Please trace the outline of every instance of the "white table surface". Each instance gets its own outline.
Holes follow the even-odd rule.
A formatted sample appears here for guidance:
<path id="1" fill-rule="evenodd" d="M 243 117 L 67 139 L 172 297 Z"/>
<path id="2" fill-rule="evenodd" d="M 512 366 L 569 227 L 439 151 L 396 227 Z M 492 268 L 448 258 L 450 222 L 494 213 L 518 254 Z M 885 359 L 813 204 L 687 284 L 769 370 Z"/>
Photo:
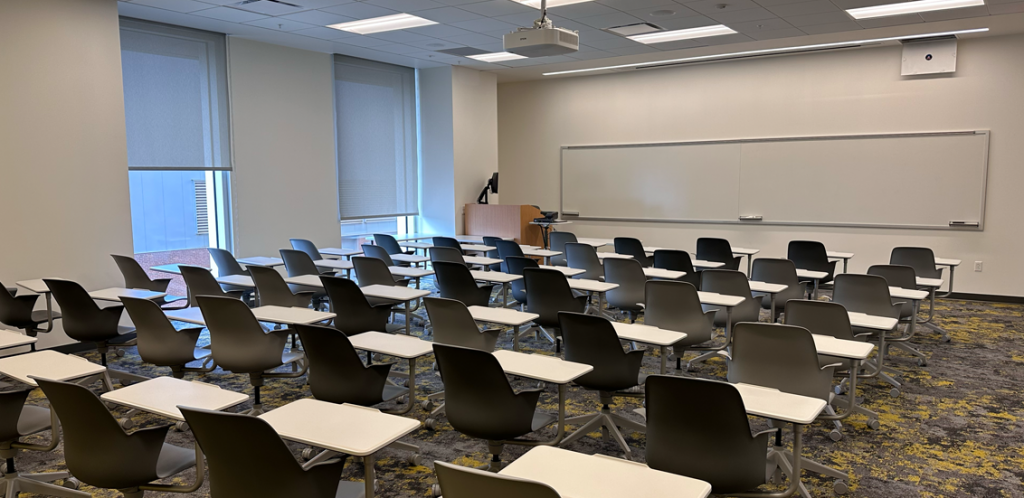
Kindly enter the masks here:
<path id="1" fill-rule="evenodd" d="M 595 280 L 585 279 L 568 279 L 569 287 L 572 289 L 591 292 L 605 292 L 619 287 L 619 284 L 603 282 Z"/>
<path id="2" fill-rule="evenodd" d="M 512 326 L 519 326 L 530 322 L 540 317 L 538 314 L 522 312 L 514 309 L 479 306 L 474 305 L 467 307 L 475 321 Z"/>
<path id="3" fill-rule="evenodd" d="M 542 269 L 554 270 L 559 271 L 567 277 L 571 277 L 585 273 L 585 269 L 572 268 L 565 266 L 563 266 L 537 265 Z"/>
<path id="4" fill-rule="evenodd" d="M 749 384 L 738 383 L 734 385 L 740 392 L 746 410 L 748 414 L 804 425 L 812 423 L 825 408 L 826 402 L 821 399 L 786 393 L 778 390 Z"/>
<path id="5" fill-rule="evenodd" d="M 589 245 L 593 247 L 598 248 L 614 244 L 614 239 L 590 238 L 577 238 L 577 242 Z"/>
<path id="6" fill-rule="evenodd" d="M 42 294 L 51 293 L 48 287 L 42 279 L 33 279 L 29 280 L 19 281 L 15 284 L 30 291 L 37 294 Z M 47 278 L 50 279 L 55 279 L 53 278 Z"/>
<path id="7" fill-rule="evenodd" d="M 408 249 L 428 249 L 433 248 L 433 244 L 429 242 L 402 241 L 404 242 L 399 242 L 399 245 Z"/>
<path id="8" fill-rule="evenodd" d="M 868 328 L 878 330 L 891 330 L 896 327 L 898 320 L 897 318 L 884 317 L 855 312 L 848 312 L 852 326 L 864 328 Z"/>
<path id="9" fill-rule="evenodd" d="M 0 359 L 0 373 L 34 387 L 38 384 L 28 376 L 33 376 L 51 380 L 64 381 L 100 374 L 107 370 L 104 366 L 90 362 L 84 358 L 73 355 L 65 354 L 50 350 L 46 350 L 7 357 Z"/>
<path id="10" fill-rule="evenodd" d="M 659 346 L 669 346 L 678 342 L 686 338 L 687 334 L 685 333 L 667 330 L 653 326 L 641 324 L 634 324 L 619 322 L 612 322 L 614 328 L 618 336 L 622 340 L 634 341 Z"/>
<path id="11" fill-rule="evenodd" d="M 392 235 L 395 240 L 401 242 L 406 241 L 410 241 L 426 239 L 432 239 L 433 237 L 446 236 L 441 234 L 412 233 L 411 234 L 397 235 Z M 373 235 L 367 237 L 368 240 L 373 240 Z"/>
<path id="12" fill-rule="evenodd" d="M 306 275 L 301 275 L 293 277 L 284 277 L 284 281 L 289 284 L 298 285 L 309 287 L 322 288 L 324 287 L 323 283 L 319 275 L 314 275 L 308 274 Z"/>
<path id="13" fill-rule="evenodd" d="M 741 255 L 750 256 L 759 253 L 760 251 L 759 249 L 749 248 L 735 247 L 731 247 L 731 250 L 734 255 Z"/>
<path id="14" fill-rule="evenodd" d="M 418 263 L 422 263 L 430 260 L 429 258 L 424 256 L 409 254 L 394 254 L 390 256 L 393 262 Z"/>
<path id="15" fill-rule="evenodd" d="M 874 344 L 866 342 L 855 341 L 839 339 L 831 336 L 824 335 L 812 334 L 815 346 L 819 354 L 858 360 L 865 360 L 875 348 Z"/>
<path id="16" fill-rule="evenodd" d="M 561 255 L 563 252 L 542 249 L 524 248 L 522 250 L 525 256 L 543 257 L 547 258 Z"/>
<path id="17" fill-rule="evenodd" d="M 832 259 L 850 259 L 854 257 L 854 253 L 833 251 L 826 251 L 827 258 Z"/>
<path id="18" fill-rule="evenodd" d="M 939 258 L 934 258 L 936 266 L 949 266 L 951 267 L 958 266 L 963 262 L 959 259 Z"/>
<path id="19" fill-rule="evenodd" d="M 900 287 L 889 286 L 889 290 L 891 297 L 902 299 L 921 300 L 927 298 L 929 294 L 927 291 L 912 289 L 908 289 Z"/>
<path id="20" fill-rule="evenodd" d="M 325 259 L 315 260 L 314 263 L 317 267 L 328 268 L 335 270 L 349 270 L 353 269 L 354 265 L 351 260 Z"/>
<path id="21" fill-rule="evenodd" d="M 156 292 L 147 290 L 135 289 L 130 289 L 118 287 L 113 287 L 89 292 L 89 296 L 95 300 L 119 302 L 121 297 L 126 297 L 151 300 L 155 300 L 168 295 L 164 292 Z"/>
<path id="22" fill-rule="evenodd" d="M 412 267 L 392 266 L 388 268 L 393 276 L 409 278 L 420 278 L 435 274 L 434 270 Z"/>
<path id="23" fill-rule="evenodd" d="M 497 248 L 493 246 L 489 246 L 480 244 L 460 244 L 461 250 L 468 252 L 486 252 L 496 250 Z"/>
<path id="24" fill-rule="evenodd" d="M 261 266 L 270 267 L 281 266 L 284 264 L 282 259 L 273 257 L 267 257 L 258 256 L 254 257 L 243 258 L 235 260 L 239 263 L 248 266 Z"/>
<path id="25" fill-rule="evenodd" d="M 698 291 L 698 296 L 699 300 L 702 304 L 706 304 L 718 306 L 725 306 L 730 307 L 735 306 L 743 302 L 744 298 L 740 296 L 735 296 L 703 291 Z"/>
<path id="26" fill-rule="evenodd" d="M 251 276 L 247 275 L 225 275 L 227 276 L 217 277 L 216 280 L 218 283 L 242 287 L 254 288 L 255 286 Z"/>
<path id="27" fill-rule="evenodd" d="M 365 296 L 402 301 L 410 301 L 430 295 L 430 291 L 401 286 L 389 286 L 376 284 L 360 288 Z"/>
<path id="28" fill-rule="evenodd" d="M 788 286 L 783 284 L 776 284 L 758 281 L 749 281 L 749 286 L 752 292 L 762 292 L 772 294 L 776 294 L 788 288 Z"/>
<path id="29" fill-rule="evenodd" d="M 177 406 L 219 411 L 243 403 L 249 399 L 248 395 L 224 389 L 214 385 L 196 381 L 188 381 L 171 377 L 158 377 L 140 383 L 105 393 L 100 397 L 104 400 L 181 421 L 185 421 Z"/>
<path id="30" fill-rule="evenodd" d="M 415 419 L 382 413 L 377 409 L 348 404 L 336 404 L 308 398 L 298 400 L 263 414 L 259 417 L 269 423 L 280 436 L 290 440 L 338 452 L 360 457 L 372 454 L 419 428 L 421 423 Z"/>
<path id="31" fill-rule="evenodd" d="M 674 248 L 669 247 L 649 246 L 643 246 L 645 253 L 651 254 L 659 250 L 679 250 Z"/>
<path id="32" fill-rule="evenodd" d="M 651 469 L 646 465 L 603 455 L 588 455 L 554 447 L 540 446 L 532 449 L 501 470 L 499 474 L 543 483 L 551 487 L 564 498 L 622 498 L 630 496 L 648 498 L 706 498 L 712 487 L 706 482 L 674 474 Z"/>
<path id="33" fill-rule="evenodd" d="M 172 310 L 165 310 L 164 312 L 168 319 L 199 325 L 205 325 L 205 321 L 200 308 L 198 307 L 189 307 L 184 309 Z"/>
<path id="34" fill-rule="evenodd" d="M 464 261 L 468 264 L 485 266 L 498 264 L 502 262 L 502 260 L 496 258 L 492 258 L 480 256 L 465 256 Z"/>
<path id="35" fill-rule="evenodd" d="M 687 272 L 675 271 L 659 268 L 647 267 L 649 268 L 643 268 L 645 275 L 649 278 L 677 279 L 686 275 Z"/>
<path id="36" fill-rule="evenodd" d="M 933 287 L 937 288 L 943 286 L 943 279 L 927 278 L 921 277 L 917 277 L 916 280 L 917 285 L 924 287 Z"/>
<path id="37" fill-rule="evenodd" d="M 258 321 L 265 322 L 285 324 L 312 324 L 321 322 L 335 318 L 335 314 L 313 310 L 308 308 L 273 306 L 260 306 L 252 309 L 253 314 Z"/>
<path id="38" fill-rule="evenodd" d="M 433 353 L 432 347 L 433 343 L 413 336 L 391 334 L 371 331 L 358 334 L 349 337 L 350 342 L 355 349 L 374 352 L 405 359 L 417 358 Z"/>
<path id="39" fill-rule="evenodd" d="M 195 266 L 193 265 L 188 265 L 181 263 L 171 263 L 169 264 L 159 265 L 150 267 L 150 270 L 166 273 L 172 274 L 176 274 L 180 275 L 181 273 L 180 266 Z M 200 267 L 205 269 L 210 270 L 210 268 Z"/>
<path id="40" fill-rule="evenodd" d="M 499 283 L 507 283 L 518 280 L 521 280 L 524 276 L 494 271 L 489 271 L 471 270 L 471 274 L 475 280 L 479 281 Z"/>
<path id="41" fill-rule="evenodd" d="M 818 280 L 828 277 L 828 272 L 815 271 L 803 269 L 797 269 L 796 272 L 798 278 L 808 278 Z"/>
<path id="42" fill-rule="evenodd" d="M 622 254 L 611 252 L 597 252 L 598 259 L 634 259 L 634 256 L 630 255 Z"/>
<path id="43" fill-rule="evenodd" d="M 344 257 L 358 255 L 363 253 L 362 249 L 354 249 L 332 248 L 322 248 L 317 251 L 322 255 L 330 255 Z"/>
<path id="44" fill-rule="evenodd" d="M 27 345 L 35 343 L 38 339 L 18 332 L 6 330 L 0 330 L 0 349 L 4 349 L 9 348 Z"/>
<path id="45" fill-rule="evenodd" d="M 700 268 L 705 268 L 714 269 L 723 267 L 726 263 L 701 260 L 697 259 L 693 259 L 691 262 L 693 267 Z"/>
<path id="46" fill-rule="evenodd" d="M 585 374 L 590 372 L 594 369 L 592 365 L 566 361 L 557 357 L 538 354 L 530 354 L 505 350 L 500 350 L 493 353 L 506 373 L 520 376 L 555 384 L 566 384 Z"/>
<path id="47" fill-rule="evenodd" d="M 463 243 L 482 243 L 484 236 L 480 235 L 458 235 L 454 237 L 458 242 Z M 506 240 L 510 241 L 514 240 L 514 237 L 497 237 L 502 240 Z"/>

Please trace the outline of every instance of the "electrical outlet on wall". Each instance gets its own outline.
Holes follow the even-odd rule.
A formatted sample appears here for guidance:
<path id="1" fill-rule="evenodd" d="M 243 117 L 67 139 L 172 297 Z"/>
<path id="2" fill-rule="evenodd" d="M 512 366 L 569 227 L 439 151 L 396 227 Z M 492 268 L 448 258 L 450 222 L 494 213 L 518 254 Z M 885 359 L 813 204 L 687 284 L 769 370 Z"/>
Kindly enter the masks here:
<path id="1" fill-rule="evenodd" d="M 975 261 L 974 266 L 974 271 L 977 272 L 982 272 L 983 270 L 983 262 L 981 261 Z"/>

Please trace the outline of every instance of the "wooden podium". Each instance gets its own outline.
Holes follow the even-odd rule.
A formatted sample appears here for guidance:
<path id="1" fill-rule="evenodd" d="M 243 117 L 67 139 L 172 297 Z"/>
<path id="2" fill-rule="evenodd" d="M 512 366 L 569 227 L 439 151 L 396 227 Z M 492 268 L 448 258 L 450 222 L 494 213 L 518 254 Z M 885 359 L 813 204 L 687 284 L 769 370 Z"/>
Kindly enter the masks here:
<path id="1" fill-rule="evenodd" d="M 492 236 L 505 238 L 512 237 L 520 244 L 542 246 L 542 238 L 541 229 L 536 225 L 530 225 L 531 221 L 542 216 L 539 208 L 529 205 L 471 204 L 466 204 L 464 211 L 464 227 L 466 235 L 487 236 Z"/>

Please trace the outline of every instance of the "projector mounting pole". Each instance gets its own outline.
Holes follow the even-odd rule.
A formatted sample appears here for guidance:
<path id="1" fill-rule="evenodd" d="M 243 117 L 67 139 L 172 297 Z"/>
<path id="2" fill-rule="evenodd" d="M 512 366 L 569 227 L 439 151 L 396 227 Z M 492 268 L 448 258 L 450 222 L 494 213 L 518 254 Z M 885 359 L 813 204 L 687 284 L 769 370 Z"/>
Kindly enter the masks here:
<path id="1" fill-rule="evenodd" d="M 541 18 L 537 20 L 534 24 L 535 29 L 546 28 L 551 28 L 552 24 L 551 20 L 547 18 L 546 13 L 546 6 L 547 0 L 541 0 Z"/>

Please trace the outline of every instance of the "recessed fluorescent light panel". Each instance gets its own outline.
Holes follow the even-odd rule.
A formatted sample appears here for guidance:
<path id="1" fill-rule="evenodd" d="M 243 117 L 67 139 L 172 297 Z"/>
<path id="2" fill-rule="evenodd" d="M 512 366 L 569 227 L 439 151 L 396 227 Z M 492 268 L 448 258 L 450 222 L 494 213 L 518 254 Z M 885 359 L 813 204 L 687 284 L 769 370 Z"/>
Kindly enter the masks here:
<path id="1" fill-rule="evenodd" d="M 409 14 L 404 13 L 331 25 L 326 27 L 364 35 L 374 33 L 405 29 L 422 26 L 437 24 L 436 22 Z"/>
<path id="2" fill-rule="evenodd" d="M 789 52 L 797 52 L 816 49 L 821 49 L 873 43 L 881 43 L 893 41 L 905 41 L 926 38 L 972 34 L 988 32 L 989 28 L 972 29 L 902 36 L 873 39 L 837 42 L 811 45 L 795 46 L 717 54 L 671 59 L 593 68 L 560 71 L 543 73 L 546 76 L 592 72 L 606 70 L 632 68 L 643 66 L 653 66 L 685 62 L 708 61 L 716 59 L 720 59 L 755 55 L 782 54 Z"/>
<path id="3" fill-rule="evenodd" d="M 846 10 L 854 19 L 866 19 L 899 15 L 978 6 L 985 5 L 984 0 L 918 0 L 916 1 L 906 2 L 851 9 Z"/>
<path id="4" fill-rule="evenodd" d="M 696 28 L 667 31 L 630 36 L 628 38 L 635 41 L 646 44 L 653 44 L 674 41 L 707 37 L 724 35 L 737 33 L 735 31 L 723 25 L 714 25 Z"/>
<path id="5" fill-rule="evenodd" d="M 621 36 L 627 37 L 655 32 L 660 32 L 664 30 L 660 27 L 649 23 L 636 23 L 627 25 L 606 28 L 605 31 L 611 32 Z"/>
<path id="6" fill-rule="evenodd" d="M 588 2 L 593 0 L 548 0 L 546 6 L 549 8 Z M 512 0 L 514 1 L 537 9 L 541 9 L 541 0 Z"/>
<path id="7" fill-rule="evenodd" d="M 498 52 L 496 53 L 491 53 L 467 56 L 469 58 L 484 62 L 489 62 L 489 63 L 513 60 L 527 58 L 520 55 L 507 52 Z"/>

